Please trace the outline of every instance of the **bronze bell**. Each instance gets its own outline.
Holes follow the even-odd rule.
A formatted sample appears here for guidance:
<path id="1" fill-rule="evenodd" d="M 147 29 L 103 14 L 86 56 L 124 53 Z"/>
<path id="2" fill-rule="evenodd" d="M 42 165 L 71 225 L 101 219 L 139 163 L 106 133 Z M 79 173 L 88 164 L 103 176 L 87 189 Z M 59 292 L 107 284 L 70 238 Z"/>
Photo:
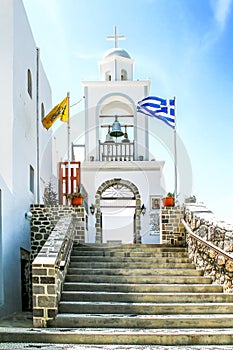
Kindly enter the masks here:
<path id="1" fill-rule="evenodd" d="M 130 141 L 128 137 L 127 130 L 126 126 L 125 125 L 125 130 L 124 137 L 122 141 L 122 143 L 129 143 Z"/>
<path id="2" fill-rule="evenodd" d="M 124 135 L 124 134 L 121 129 L 121 126 L 117 119 L 117 117 L 115 117 L 115 120 L 112 126 L 112 131 L 110 132 L 110 136 L 116 137 L 120 137 Z"/>
<path id="3" fill-rule="evenodd" d="M 124 137 L 122 141 L 122 143 L 130 143 L 130 141 L 128 137 L 128 134 L 126 133 L 125 132 Z"/>
<path id="4" fill-rule="evenodd" d="M 105 143 L 113 143 L 116 141 L 114 141 L 112 136 L 110 134 L 110 127 L 109 125 L 109 129 L 107 134 L 106 137 Z"/>

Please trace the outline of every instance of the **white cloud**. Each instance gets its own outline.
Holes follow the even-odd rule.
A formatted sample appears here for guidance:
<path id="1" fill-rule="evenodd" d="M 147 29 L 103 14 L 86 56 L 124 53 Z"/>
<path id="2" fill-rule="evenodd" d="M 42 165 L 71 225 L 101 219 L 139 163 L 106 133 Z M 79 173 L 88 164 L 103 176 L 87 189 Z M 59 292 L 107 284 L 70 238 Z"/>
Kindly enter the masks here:
<path id="1" fill-rule="evenodd" d="M 224 30 L 230 15 L 231 8 L 232 6 L 233 0 L 210 0 L 210 4 L 213 12 L 213 16 L 215 21 L 213 26 L 210 26 L 208 31 L 204 34 L 201 42 L 202 50 L 206 51 L 207 50 L 215 44 L 216 40 L 218 40 L 223 31 Z"/>
<path id="2" fill-rule="evenodd" d="M 213 6 L 214 16 L 221 29 L 224 29 L 226 23 L 229 15 L 232 3 L 232 0 L 219 0 L 212 2 Z"/>

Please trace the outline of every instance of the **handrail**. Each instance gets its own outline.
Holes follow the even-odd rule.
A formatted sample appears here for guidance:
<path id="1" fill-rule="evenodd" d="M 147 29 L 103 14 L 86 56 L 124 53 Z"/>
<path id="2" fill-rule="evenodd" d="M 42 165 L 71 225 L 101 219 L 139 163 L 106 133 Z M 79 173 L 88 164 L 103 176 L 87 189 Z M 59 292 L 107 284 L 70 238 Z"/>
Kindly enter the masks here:
<path id="1" fill-rule="evenodd" d="M 232 261 L 233 261 L 233 256 L 230 255 L 226 252 L 220 248 L 209 242 L 208 242 L 193 232 L 189 225 L 188 225 L 184 219 L 181 219 L 181 221 L 188 233 L 197 240 L 204 244 L 205 245 L 209 247 L 217 253 L 222 255 L 228 259 Z"/>
<path id="2" fill-rule="evenodd" d="M 65 268 L 69 255 L 71 249 L 72 249 L 74 238 L 75 232 L 74 228 L 71 235 L 67 237 L 66 241 L 64 245 L 64 250 L 62 254 L 61 259 L 59 263 L 59 269 L 62 270 Z"/>
<path id="3" fill-rule="evenodd" d="M 61 260 L 59 264 L 59 269 L 63 270 L 65 268 L 66 264 L 69 254 L 70 250 L 72 247 L 73 239 L 69 238 L 66 244 L 65 245 L 64 251 L 62 255 Z"/>

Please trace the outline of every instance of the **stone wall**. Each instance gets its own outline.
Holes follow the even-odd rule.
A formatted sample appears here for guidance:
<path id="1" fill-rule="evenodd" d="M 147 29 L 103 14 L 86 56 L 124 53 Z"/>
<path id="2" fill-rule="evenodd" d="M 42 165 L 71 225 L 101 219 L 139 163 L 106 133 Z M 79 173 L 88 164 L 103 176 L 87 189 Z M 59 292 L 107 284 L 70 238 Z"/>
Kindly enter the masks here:
<path id="1" fill-rule="evenodd" d="M 161 220 L 162 224 L 162 244 L 168 245 L 171 246 L 185 246 L 186 242 L 186 238 L 185 231 L 183 224 L 181 222 L 181 218 L 182 220 L 184 216 L 184 212 L 183 208 L 179 207 L 163 207 L 162 210 L 161 214 L 162 216 Z"/>
<path id="2" fill-rule="evenodd" d="M 31 285 L 31 278 L 30 280 L 31 273 L 31 269 L 30 252 L 27 251 L 22 248 L 20 249 L 21 261 L 21 275 L 22 291 L 21 289 L 22 295 L 22 311 L 27 311 L 32 309 Z"/>
<path id="3" fill-rule="evenodd" d="M 85 210 L 83 206 L 67 206 L 59 205 L 55 206 L 35 205 L 31 205 L 30 210 L 32 216 L 30 225 L 31 229 L 31 255 L 30 260 L 32 265 L 34 260 L 37 256 L 46 242 L 58 221 L 63 217 L 70 216 L 75 220 L 75 236 L 77 241 L 81 242 L 85 242 L 86 220 L 86 214 Z M 29 280 L 30 280 L 28 293 L 29 297 L 29 303 L 31 309 L 33 302 L 32 299 L 32 282 L 31 270 L 30 272 Z"/>
<path id="4" fill-rule="evenodd" d="M 35 205 L 31 205 L 30 210 L 32 214 L 31 225 L 31 260 L 33 261 L 38 254 L 48 238 L 50 234 L 54 228 L 59 219 L 65 216 L 70 216 L 76 219 L 76 239 L 80 242 L 85 242 L 85 210 L 83 206 L 65 206 L 61 205 L 55 206 Z"/>
<path id="5" fill-rule="evenodd" d="M 60 219 L 51 233 L 49 237 L 36 258 L 33 262 L 32 267 L 33 299 L 33 323 L 34 327 L 47 327 L 47 324 L 50 319 L 54 319 L 58 311 L 58 304 L 60 300 L 62 290 L 62 286 L 67 270 L 69 262 L 71 249 L 76 236 L 75 219 L 67 216 Z"/>
<path id="6" fill-rule="evenodd" d="M 187 234 L 187 239 L 189 254 L 197 267 L 204 271 L 204 275 L 212 277 L 214 283 L 223 285 L 223 291 L 233 293 L 233 226 L 217 220 L 212 212 L 202 203 L 196 203 L 194 204 L 185 204 L 185 220 L 195 234 L 219 248 L 224 252 L 217 253 L 213 248 L 207 246 L 188 235 Z M 228 253 L 232 259 L 227 257 Z M 227 255 L 223 254 L 227 252 Z"/>

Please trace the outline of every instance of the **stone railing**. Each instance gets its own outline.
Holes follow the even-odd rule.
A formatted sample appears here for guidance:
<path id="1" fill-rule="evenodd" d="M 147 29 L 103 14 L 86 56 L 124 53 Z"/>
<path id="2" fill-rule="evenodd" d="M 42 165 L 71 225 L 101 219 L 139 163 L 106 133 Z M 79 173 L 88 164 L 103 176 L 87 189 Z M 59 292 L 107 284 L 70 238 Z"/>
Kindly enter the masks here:
<path id="1" fill-rule="evenodd" d="M 204 275 L 212 277 L 214 283 L 223 285 L 224 292 L 233 293 L 233 226 L 217 220 L 214 215 L 213 212 L 207 209 L 203 203 L 186 203 L 184 210 L 184 219 L 194 233 L 194 236 L 190 234 L 187 234 L 187 239 L 189 254 L 197 267 L 204 271 Z M 197 240 L 199 236 L 202 240 Z M 202 243 L 203 239 L 207 243 Z"/>
<path id="2" fill-rule="evenodd" d="M 33 323 L 34 327 L 46 327 L 49 320 L 54 319 L 58 311 L 58 302 L 59 304 L 62 289 L 62 285 L 66 274 L 70 256 L 70 254 L 76 231 L 75 224 L 75 220 L 71 217 L 63 217 L 58 222 L 49 237 L 32 264 L 33 303 Z"/>

